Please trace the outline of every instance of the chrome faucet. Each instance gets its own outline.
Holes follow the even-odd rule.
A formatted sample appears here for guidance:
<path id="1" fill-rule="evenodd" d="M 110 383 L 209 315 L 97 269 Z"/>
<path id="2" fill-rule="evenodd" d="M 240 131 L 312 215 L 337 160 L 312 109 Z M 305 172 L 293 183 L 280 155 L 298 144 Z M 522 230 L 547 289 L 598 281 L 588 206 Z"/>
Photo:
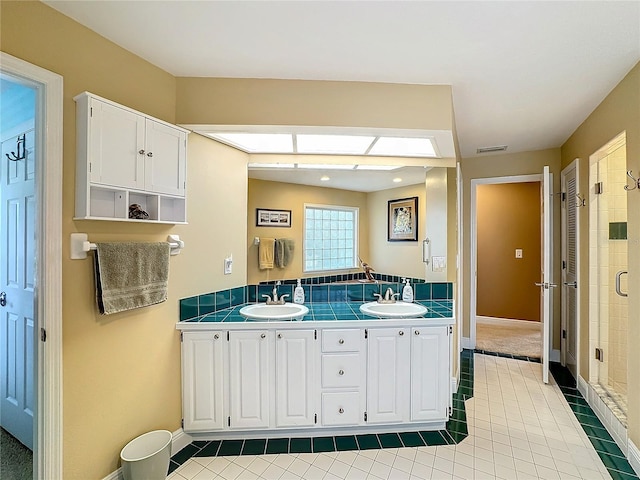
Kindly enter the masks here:
<path id="1" fill-rule="evenodd" d="M 289 297 L 289 294 L 282 294 L 279 299 L 278 296 L 277 287 L 282 283 L 279 280 L 274 286 L 272 293 L 272 297 L 267 294 L 263 294 L 262 297 L 267 297 L 266 304 L 269 305 L 281 305 L 285 304 L 285 297 Z"/>
<path id="2" fill-rule="evenodd" d="M 384 297 L 380 294 L 378 294 L 374 293 L 373 295 L 378 298 L 376 302 L 384 304 L 395 303 L 396 301 L 396 297 L 399 297 L 400 293 L 393 293 L 392 289 L 389 287 L 386 291 Z"/>

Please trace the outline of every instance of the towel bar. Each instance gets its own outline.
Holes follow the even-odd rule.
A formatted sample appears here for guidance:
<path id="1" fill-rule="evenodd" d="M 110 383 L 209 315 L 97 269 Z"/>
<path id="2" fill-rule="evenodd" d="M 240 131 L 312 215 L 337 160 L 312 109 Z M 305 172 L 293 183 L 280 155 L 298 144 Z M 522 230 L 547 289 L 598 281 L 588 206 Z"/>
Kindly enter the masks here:
<path id="1" fill-rule="evenodd" d="M 70 236 L 70 255 L 71 259 L 87 259 L 87 252 L 88 252 L 97 248 L 96 244 L 88 242 L 88 235 L 84 233 L 72 233 Z M 178 255 L 184 247 L 184 242 L 180 239 L 178 235 L 168 235 L 167 239 L 167 243 L 169 243 L 170 249 L 170 255 Z"/>

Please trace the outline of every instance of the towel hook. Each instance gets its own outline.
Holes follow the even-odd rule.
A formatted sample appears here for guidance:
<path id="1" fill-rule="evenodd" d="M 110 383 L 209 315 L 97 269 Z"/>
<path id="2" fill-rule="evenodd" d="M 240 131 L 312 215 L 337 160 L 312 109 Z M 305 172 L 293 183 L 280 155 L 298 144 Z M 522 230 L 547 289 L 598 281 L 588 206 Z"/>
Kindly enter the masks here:
<path id="1" fill-rule="evenodd" d="M 632 170 L 628 170 L 627 172 L 627 176 L 633 181 L 633 185 L 625 185 L 624 188 L 627 192 L 628 191 L 634 190 L 640 188 L 640 179 L 636 179 L 632 174 Z"/>
<path id="2" fill-rule="evenodd" d="M 17 137 L 16 146 L 17 153 L 12 151 L 11 154 L 7 153 L 5 155 L 9 161 L 17 161 L 22 160 L 26 158 L 26 150 L 25 146 L 26 140 L 26 133 L 24 133 Z"/>

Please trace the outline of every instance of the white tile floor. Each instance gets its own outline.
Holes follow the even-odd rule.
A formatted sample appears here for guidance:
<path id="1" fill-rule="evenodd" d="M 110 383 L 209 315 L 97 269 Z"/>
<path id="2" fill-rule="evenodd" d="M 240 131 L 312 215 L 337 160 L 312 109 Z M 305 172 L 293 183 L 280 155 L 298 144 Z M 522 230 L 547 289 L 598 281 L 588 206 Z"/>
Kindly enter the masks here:
<path id="1" fill-rule="evenodd" d="M 306 454 L 287 454 L 252 456 L 192 458 L 167 478 L 174 480 L 269 480 L 408 479 L 504 479 L 508 480 L 523 479 L 607 479 L 611 478 L 555 383 L 545 386 L 541 380 L 541 364 L 475 354 L 474 397 L 466 402 L 469 436 L 458 445 Z"/>

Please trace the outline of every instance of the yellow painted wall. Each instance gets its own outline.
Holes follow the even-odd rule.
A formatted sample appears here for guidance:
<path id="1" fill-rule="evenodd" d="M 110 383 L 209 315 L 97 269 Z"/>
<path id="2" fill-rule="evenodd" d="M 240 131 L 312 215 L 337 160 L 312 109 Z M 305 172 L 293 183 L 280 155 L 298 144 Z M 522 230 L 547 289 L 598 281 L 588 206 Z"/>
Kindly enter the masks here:
<path id="1" fill-rule="evenodd" d="M 477 315 L 482 316 L 523 320 L 540 321 L 540 289 L 534 285 L 540 281 L 541 249 L 540 194 L 541 182 L 536 182 L 480 185 L 477 188 L 476 206 L 477 216 Z M 515 248 L 523 250 L 522 258 L 515 258 Z"/>
<path id="2" fill-rule="evenodd" d="M 539 151 L 476 157 L 462 159 L 461 164 L 463 179 L 463 227 L 464 231 L 463 244 L 463 284 L 465 301 L 463 315 L 463 337 L 470 337 L 470 303 L 468 299 L 470 294 L 472 273 L 470 260 L 471 236 L 471 179 L 537 174 L 541 174 L 544 166 L 548 165 L 553 176 L 553 188 L 555 193 L 560 191 L 560 149 L 548 149 Z M 553 228 L 554 260 L 554 279 L 560 282 L 560 203 L 555 201 L 553 211 L 554 224 Z M 553 349 L 560 349 L 560 298 L 558 289 L 554 289 L 554 320 Z"/>
<path id="3" fill-rule="evenodd" d="M 636 174 L 640 171 L 640 64 L 637 64 L 569 138 L 561 148 L 562 166 L 566 166 L 579 157 L 580 180 L 579 191 L 586 198 L 591 187 L 589 183 L 589 156 L 622 132 L 626 131 L 627 167 Z M 640 349 L 633 348 L 640 336 L 640 289 L 640 250 L 638 246 L 640 242 L 640 193 L 631 191 L 628 195 L 628 246 L 629 330 L 628 334 L 629 344 L 628 372 L 640 372 Z M 580 208 L 578 212 L 580 224 L 579 236 L 581 269 L 578 287 L 581 293 L 580 306 L 580 376 L 589 379 L 589 359 L 591 354 L 589 344 L 589 208 Z M 629 438 L 636 446 L 640 446 L 640 398 L 640 375 L 629 375 L 628 394 L 628 428 Z"/>
<path id="4" fill-rule="evenodd" d="M 158 428 L 177 430 L 180 426 L 181 411 L 180 390 L 180 342 L 175 326 L 178 316 L 178 298 L 245 284 L 244 246 L 246 239 L 245 217 L 236 213 L 246 211 L 246 155 L 196 135 L 189 136 L 188 185 L 188 226 L 129 224 L 116 222 L 74 221 L 75 175 L 75 95 L 86 90 L 170 122 L 175 120 L 176 81 L 174 77 L 108 41 L 40 2 L 4 2 L 0 3 L 2 51 L 62 75 L 64 79 L 63 274 L 63 456 L 65 480 L 102 478 L 118 468 L 120 450 L 129 440 L 146 431 Z M 92 260 L 69 260 L 68 236 L 74 232 L 87 232 L 91 241 L 163 241 L 169 233 L 181 234 L 187 246 L 181 255 L 171 258 L 168 302 L 156 306 L 110 316 L 100 316 L 96 311 Z M 223 277 L 222 272 L 223 254 L 236 251 L 234 275 Z"/>
<path id="5" fill-rule="evenodd" d="M 364 259 L 369 258 L 369 213 L 366 193 L 335 189 L 253 179 L 249 179 L 247 225 L 247 279 L 249 284 L 255 284 L 264 281 L 291 279 L 325 275 L 325 272 L 303 273 L 303 247 L 304 203 L 359 207 L 359 255 Z M 253 241 L 255 236 L 273 238 L 292 238 L 295 242 L 293 261 L 288 267 L 263 270 L 258 269 L 258 248 Z M 292 228 L 274 227 L 256 227 L 256 212 L 257 208 L 292 210 Z M 340 274 L 361 271 L 357 268 L 346 271 L 335 272 Z"/>

